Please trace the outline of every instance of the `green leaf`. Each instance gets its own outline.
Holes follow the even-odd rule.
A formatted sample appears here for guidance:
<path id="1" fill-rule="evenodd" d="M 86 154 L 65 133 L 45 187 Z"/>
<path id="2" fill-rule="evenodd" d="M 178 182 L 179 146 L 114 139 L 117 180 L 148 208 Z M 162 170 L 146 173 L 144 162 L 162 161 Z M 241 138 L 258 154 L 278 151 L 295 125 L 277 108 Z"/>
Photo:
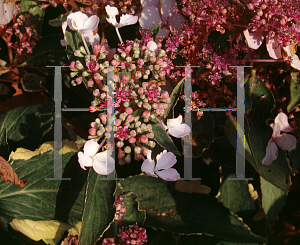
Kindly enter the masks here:
<path id="1" fill-rule="evenodd" d="M 192 150 L 193 154 L 193 158 L 200 157 L 206 149 L 210 148 L 211 145 L 214 139 L 214 132 L 215 124 L 210 112 L 204 112 L 203 116 L 198 121 L 197 117 L 196 112 L 192 112 L 192 135 L 193 141 L 192 145 L 193 149 Z"/>
<path id="2" fill-rule="evenodd" d="M 154 134 L 155 137 L 154 138 L 157 143 L 165 149 L 178 155 L 178 156 L 182 156 L 171 138 L 163 128 L 158 124 L 152 124 L 152 130 Z"/>
<path id="3" fill-rule="evenodd" d="M 13 218 L 24 219 L 28 219 L 36 221 L 41 220 L 58 220 L 75 225 L 81 219 L 83 210 L 84 190 L 84 186 L 86 181 L 86 171 L 82 170 L 79 165 L 77 160 L 77 156 L 74 151 L 63 153 L 62 158 L 63 178 L 71 178 L 71 180 L 46 180 L 46 178 L 53 178 L 54 174 L 54 153 L 53 148 L 49 147 L 46 142 L 35 153 L 24 149 L 18 149 L 14 154 L 10 156 L 10 163 L 20 179 L 27 180 L 27 185 L 22 189 L 10 183 L 0 180 L 0 216 L 11 222 Z M 45 151 L 40 151 L 44 147 Z"/>
<path id="4" fill-rule="evenodd" d="M 48 22 L 50 26 L 57 27 L 61 27 L 62 23 L 67 20 L 68 13 L 64 13 L 64 14 L 59 15 L 56 19 L 50 20 Z"/>
<path id="5" fill-rule="evenodd" d="M 295 108 L 296 106 L 300 104 L 300 83 L 298 78 L 299 74 L 299 72 L 291 72 L 291 80 L 290 89 L 291 97 L 291 101 L 287 108 L 288 112 L 289 112 Z"/>
<path id="6" fill-rule="evenodd" d="M 170 96 L 171 100 L 168 106 L 168 107 L 165 112 L 164 116 L 165 120 L 169 114 L 171 110 L 172 109 L 173 109 L 177 102 L 181 93 L 181 91 L 184 85 L 184 77 L 176 86 L 173 90 Z"/>
<path id="7" fill-rule="evenodd" d="M 246 137 L 250 143 L 250 148 L 256 163 L 258 173 L 265 179 L 278 187 L 282 190 L 287 192 L 291 183 L 290 175 L 291 173 L 291 168 L 287 159 L 285 151 L 284 151 L 279 148 L 278 156 L 276 160 L 274 160 L 270 166 L 265 166 L 261 164 L 266 154 L 266 148 L 272 136 L 272 128 L 266 124 L 267 120 L 274 118 L 271 111 L 274 107 L 275 101 L 271 92 L 263 83 L 256 78 L 252 78 L 244 85 L 251 98 L 252 104 L 252 110 L 246 116 L 246 123 L 245 121 L 246 129 Z M 252 86 L 253 81 L 258 85 Z"/>
<path id="8" fill-rule="evenodd" d="M 300 168 L 300 140 L 298 139 L 297 138 L 297 142 L 296 144 L 290 152 L 289 150 L 289 158 L 291 161 L 293 169 L 297 170 L 297 172 Z M 298 131 L 300 131 L 299 129 Z"/>
<path id="9" fill-rule="evenodd" d="M 233 146 L 235 149 L 237 144 L 242 144 L 242 142 L 240 139 L 237 143 L 237 123 L 235 118 L 230 114 L 229 114 L 225 123 L 224 130 L 225 134 L 229 140 L 232 146 Z M 256 168 L 256 164 L 251 151 L 247 140 L 245 140 L 245 157 L 251 165 L 255 168 Z M 239 130 L 242 130 L 240 126 L 238 124 Z"/>
<path id="10" fill-rule="evenodd" d="M 161 28 L 161 23 L 159 23 L 157 24 L 150 29 L 150 32 L 153 39 L 155 39 L 156 36 Z"/>
<path id="11" fill-rule="evenodd" d="M 138 208 L 138 203 L 136 200 L 137 196 L 132 192 L 125 193 L 127 194 L 122 195 L 123 201 L 125 206 L 128 208 L 126 212 L 124 212 L 124 216 L 122 217 L 122 221 L 124 224 L 124 226 L 132 225 L 136 223 L 136 221 L 139 225 L 140 226 L 142 225 L 144 221 L 146 216 L 146 212 L 144 211 L 139 211 Z"/>
<path id="12" fill-rule="evenodd" d="M 29 20 L 31 21 L 31 25 L 33 25 L 38 34 L 41 32 L 41 28 L 44 16 L 45 10 L 45 9 L 40 8 L 40 6 L 38 2 L 33 0 L 22 0 L 20 4 L 21 9 L 18 11 L 17 16 L 21 15 L 19 14 L 27 15 L 25 14 L 30 14 Z"/>
<path id="13" fill-rule="evenodd" d="M 265 239 L 261 237 L 254 235 L 247 226 L 237 216 L 233 214 L 215 198 L 207 195 L 199 194 L 191 194 L 179 192 L 174 189 L 173 183 L 168 182 L 148 176 L 142 175 L 127 178 L 121 181 L 116 192 L 117 195 L 127 191 L 134 192 L 137 196 L 137 200 L 139 203 L 139 209 L 148 211 L 144 225 L 182 234 L 199 234 L 204 233 L 239 242 L 251 242 L 264 243 Z"/>
<path id="14" fill-rule="evenodd" d="M 220 195 L 218 198 L 219 201 L 222 202 L 224 206 L 230 209 L 230 211 L 236 214 L 247 211 L 255 210 L 256 208 L 255 204 L 255 200 L 253 200 L 249 192 L 248 184 L 247 180 L 228 180 L 231 178 L 236 178 L 236 173 L 232 173 L 233 171 L 225 167 L 222 167 L 222 180 L 220 190 Z"/>
<path id="15" fill-rule="evenodd" d="M 34 150 L 40 145 L 43 135 L 52 127 L 53 121 L 53 117 L 54 105 L 52 101 L 43 103 L 25 107 L 25 106 L 16 108 L 0 114 L 0 133 L 6 130 L 7 137 L 7 141 L 9 146 L 10 151 L 14 150 L 19 147 L 26 147 L 27 149 Z"/>
<path id="16" fill-rule="evenodd" d="M 6 128 L 4 128 L 0 134 L 0 156 L 1 156 L 7 160 L 9 155 L 9 149 L 8 145 L 7 138 Z"/>
<path id="17" fill-rule="evenodd" d="M 86 191 L 85 209 L 84 210 L 82 228 L 79 238 L 78 244 L 81 245 L 94 244 L 103 234 L 109 227 L 114 218 L 115 211 L 113 207 L 114 199 L 113 195 L 116 187 L 116 180 L 106 180 L 107 176 L 98 175 L 92 167 L 89 171 L 87 188 Z"/>
<path id="18" fill-rule="evenodd" d="M 275 222 L 275 218 L 278 213 L 282 210 L 286 203 L 286 199 L 287 193 L 283 191 L 266 180 L 262 177 L 260 177 L 261 184 L 262 198 L 262 205 L 265 212 L 268 218 L 271 222 Z"/>

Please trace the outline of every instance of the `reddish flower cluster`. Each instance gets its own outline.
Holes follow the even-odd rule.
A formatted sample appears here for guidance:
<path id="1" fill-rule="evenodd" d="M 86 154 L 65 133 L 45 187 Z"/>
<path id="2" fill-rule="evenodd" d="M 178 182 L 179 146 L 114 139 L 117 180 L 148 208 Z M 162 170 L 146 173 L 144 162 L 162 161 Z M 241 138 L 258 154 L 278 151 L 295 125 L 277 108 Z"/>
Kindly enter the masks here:
<path id="1" fill-rule="evenodd" d="M 278 35 L 278 42 L 284 46 L 291 45 L 293 41 L 295 43 L 300 42 L 300 11 L 299 7 L 300 5 L 300 1 L 298 0 L 293 1 L 289 0 L 261 0 L 259 1 L 255 0 L 251 0 L 253 1 L 248 1 L 246 9 L 251 17 L 250 22 L 246 24 L 248 24 L 250 31 L 254 32 L 260 29 L 261 30 L 271 37 Z"/>
<path id="2" fill-rule="evenodd" d="M 20 8 L 18 4 L 16 6 L 12 22 L 12 24 L 4 25 L 0 25 L 0 36 L 7 44 L 8 49 L 14 51 L 17 57 L 14 62 L 16 64 L 11 64 L 12 66 L 17 65 L 21 58 L 28 58 L 30 53 L 32 53 L 33 48 L 35 47 L 36 43 L 40 38 L 35 29 L 35 26 L 31 24 L 31 21 L 29 20 L 30 14 L 25 15 L 21 14 L 16 18 L 17 12 Z M 11 42 L 13 35 L 17 36 L 17 41 Z"/>
<path id="3" fill-rule="evenodd" d="M 129 228 L 126 228 L 122 227 L 117 235 L 118 242 L 116 242 L 116 238 L 115 237 L 107 238 L 104 239 L 102 245 L 114 245 L 112 244 L 119 245 L 126 245 L 128 244 L 141 245 L 148 241 L 147 239 L 146 230 L 145 228 L 139 228 L 137 224 L 133 225 L 130 225 Z"/>

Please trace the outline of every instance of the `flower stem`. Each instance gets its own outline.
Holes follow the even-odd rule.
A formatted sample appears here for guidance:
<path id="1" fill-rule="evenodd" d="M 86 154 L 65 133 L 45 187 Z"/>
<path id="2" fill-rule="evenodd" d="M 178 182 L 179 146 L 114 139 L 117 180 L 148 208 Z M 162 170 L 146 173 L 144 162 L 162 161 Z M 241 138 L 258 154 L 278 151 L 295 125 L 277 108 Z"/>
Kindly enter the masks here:
<path id="1" fill-rule="evenodd" d="M 115 27 L 116 31 L 116 32 L 121 43 L 122 45 L 123 43 L 122 38 L 117 27 Z"/>
<path id="2" fill-rule="evenodd" d="M 82 40 L 86 50 L 89 55 L 91 55 L 91 54 L 88 47 L 84 37 L 83 33 L 81 33 Z"/>

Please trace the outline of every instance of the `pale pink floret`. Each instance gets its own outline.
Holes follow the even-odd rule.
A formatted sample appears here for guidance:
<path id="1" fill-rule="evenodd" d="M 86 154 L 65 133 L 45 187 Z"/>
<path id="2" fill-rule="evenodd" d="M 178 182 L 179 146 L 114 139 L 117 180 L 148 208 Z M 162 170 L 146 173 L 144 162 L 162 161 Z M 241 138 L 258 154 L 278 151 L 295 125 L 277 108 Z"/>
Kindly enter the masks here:
<path id="1" fill-rule="evenodd" d="M 297 139 L 292 135 L 287 134 L 283 133 L 281 135 L 281 131 L 286 132 L 290 132 L 294 129 L 289 125 L 287 115 L 282 112 L 281 112 L 276 116 L 274 124 L 269 125 L 273 128 L 273 132 L 272 137 L 269 141 L 266 150 L 266 155 L 262 162 L 263 165 L 267 166 L 271 165 L 272 162 L 277 159 L 278 155 L 278 149 L 277 145 L 283 150 L 292 150 L 295 145 L 296 145 L 297 141 Z"/>

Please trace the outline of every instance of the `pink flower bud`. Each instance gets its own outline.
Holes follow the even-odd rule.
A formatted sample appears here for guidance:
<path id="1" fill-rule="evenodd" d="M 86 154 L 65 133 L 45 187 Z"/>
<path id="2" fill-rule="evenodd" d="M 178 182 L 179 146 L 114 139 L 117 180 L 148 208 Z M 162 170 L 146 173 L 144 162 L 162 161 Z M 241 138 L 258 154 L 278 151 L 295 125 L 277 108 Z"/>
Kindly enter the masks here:
<path id="1" fill-rule="evenodd" d="M 120 65 L 122 70 L 125 69 L 126 69 L 126 62 L 121 62 Z"/>
<path id="2" fill-rule="evenodd" d="M 157 115 L 161 115 L 161 109 L 157 109 L 154 111 Z"/>
<path id="3" fill-rule="evenodd" d="M 162 66 L 163 64 L 163 60 L 160 58 L 159 57 L 156 61 L 156 65 Z"/>
<path id="4" fill-rule="evenodd" d="M 75 80 L 78 86 L 79 85 L 82 83 L 82 76 L 81 77 L 77 77 Z"/>
<path id="5" fill-rule="evenodd" d="M 164 91 L 161 95 L 161 98 L 166 99 L 170 96 L 169 95 L 168 91 Z"/>
<path id="6" fill-rule="evenodd" d="M 141 87 L 139 87 L 138 90 L 138 94 L 140 95 L 144 94 L 144 89 Z"/>
<path id="7" fill-rule="evenodd" d="M 226 15 L 227 14 L 227 10 L 223 8 L 221 10 L 220 8 L 220 12 L 222 15 Z"/>
<path id="8" fill-rule="evenodd" d="M 129 115 L 126 120 L 130 123 L 131 122 L 135 120 L 133 119 L 135 119 L 133 115 Z"/>
<path id="9" fill-rule="evenodd" d="M 76 62 L 75 64 L 75 61 L 72 61 L 70 64 L 70 69 L 76 69 L 75 66 Z"/>
<path id="10" fill-rule="evenodd" d="M 149 118 L 151 114 L 150 111 L 147 110 L 143 112 L 142 117 L 148 119 Z"/>
<path id="11" fill-rule="evenodd" d="M 130 107 L 126 107 L 125 110 L 126 113 L 129 114 L 129 115 L 133 113 L 133 109 Z"/>
<path id="12" fill-rule="evenodd" d="M 125 84 L 127 84 L 130 78 L 131 77 L 127 74 L 123 75 L 122 79 Z"/>
<path id="13" fill-rule="evenodd" d="M 282 26 L 286 25 L 287 22 L 285 18 L 282 18 L 280 21 L 280 23 Z"/>
<path id="14" fill-rule="evenodd" d="M 138 66 L 141 67 L 144 65 L 144 60 L 142 59 L 138 59 L 137 62 Z"/>
<path id="15" fill-rule="evenodd" d="M 100 44 L 95 44 L 93 47 L 93 49 L 95 56 L 98 56 L 99 53 L 101 48 Z"/>
<path id="16" fill-rule="evenodd" d="M 129 134 L 134 137 L 136 136 L 136 131 L 135 130 L 131 130 Z"/>
<path id="17" fill-rule="evenodd" d="M 143 108 L 148 109 L 150 105 L 148 105 L 150 104 L 146 102 L 144 103 L 143 104 Z"/>
<path id="18" fill-rule="evenodd" d="M 136 154 L 135 152 L 134 158 L 136 161 L 140 161 L 142 158 L 142 154 Z"/>
<path id="19" fill-rule="evenodd" d="M 164 78 L 166 74 L 166 72 L 161 70 L 160 72 L 159 70 L 159 76 L 160 78 Z"/>
<path id="20" fill-rule="evenodd" d="M 113 78 L 115 82 L 119 82 L 120 81 L 120 77 L 116 74 L 114 74 Z"/>
<path id="21" fill-rule="evenodd" d="M 128 45 L 125 49 L 125 52 L 128 53 L 131 51 L 132 47 L 130 44 L 129 47 Z"/>
<path id="22" fill-rule="evenodd" d="M 95 89 L 93 92 L 93 96 L 97 97 L 98 96 L 100 95 L 99 89 Z"/>
<path id="23" fill-rule="evenodd" d="M 97 129 L 93 128 L 90 128 L 88 132 L 90 133 L 88 134 L 93 136 L 97 134 Z"/>
<path id="24" fill-rule="evenodd" d="M 95 73 L 93 76 L 94 79 L 97 80 L 101 80 L 101 78 L 103 78 L 99 73 Z"/>
<path id="25" fill-rule="evenodd" d="M 165 109 L 167 109 L 169 105 L 166 103 L 163 104 L 163 109 L 167 110 Z"/>
<path id="26" fill-rule="evenodd" d="M 249 10 L 254 10 L 254 4 L 252 3 L 248 3 L 247 6 Z"/>
<path id="27" fill-rule="evenodd" d="M 125 154 L 126 155 L 124 151 L 120 148 L 119 147 L 118 154 L 118 158 L 121 159 L 125 158 Z"/>
<path id="28" fill-rule="evenodd" d="M 91 122 L 90 125 L 91 128 L 97 128 L 97 123 L 95 122 Z"/>
<path id="29" fill-rule="evenodd" d="M 119 119 L 115 119 L 115 126 L 117 126 L 117 127 L 121 125 L 121 120 Z"/>
<path id="30" fill-rule="evenodd" d="M 147 143 L 148 141 L 148 137 L 145 135 L 141 135 L 139 139 L 140 142 L 143 143 Z"/>
<path id="31" fill-rule="evenodd" d="M 92 78 L 90 78 L 87 82 L 87 86 L 89 87 L 93 87 L 94 86 L 94 82 Z"/>
<path id="32" fill-rule="evenodd" d="M 151 132 L 149 133 L 148 134 L 148 138 L 153 139 L 154 139 L 154 134 L 155 133 Z"/>
<path id="33" fill-rule="evenodd" d="M 120 62 L 116 60 L 112 60 L 111 63 L 112 66 L 117 66 L 121 63 Z"/>
<path id="34" fill-rule="evenodd" d="M 136 138 L 134 137 L 130 137 L 128 140 L 128 141 L 130 144 L 134 144 L 136 142 Z"/>
<path id="35" fill-rule="evenodd" d="M 138 79 L 142 77 L 142 75 L 141 71 L 136 71 L 135 74 L 135 78 Z"/>
<path id="36" fill-rule="evenodd" d="M 156 61 L 156 57 L 155 56 L 151 56 L 149 60 L 150 60 L 150 62 L 154 63 Z"/>
<path id="37" fill-rule="evenodd" d="M 158 105 L 158 109 L 163 109 L 163 103 L 159 103 Z"/>
<path id="38" fill-rule="evenodd" d="M 103 124 L 106 124 L 107 120 L 107 115 L 105 114 L 100 114 L 100 118 Z"/>

